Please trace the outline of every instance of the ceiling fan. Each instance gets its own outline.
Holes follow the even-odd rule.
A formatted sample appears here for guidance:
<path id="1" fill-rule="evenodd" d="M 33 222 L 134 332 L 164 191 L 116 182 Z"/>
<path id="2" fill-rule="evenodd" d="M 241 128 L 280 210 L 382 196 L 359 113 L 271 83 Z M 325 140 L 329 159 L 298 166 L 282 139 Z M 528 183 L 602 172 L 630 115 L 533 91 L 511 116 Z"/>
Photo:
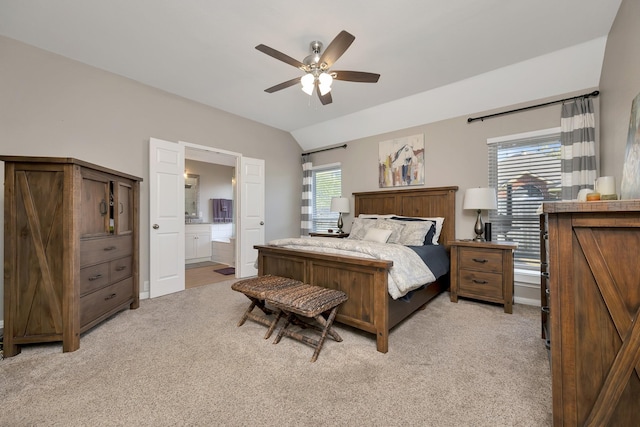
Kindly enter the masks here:
<path id="1" fill-rule="evenodd" d="M 323 52 L 323 44 L 317 40 L 310 43 L 311 54 L 301 62 L 285 54 L 265 45 L 261 44 L 254 48 L 264 53 L 299 69 L 306 74 L 300 78 L 295 78 L 265 89 L 265 92 L 272 93 L 289 87 L 298 83 L 302 83 L 302 90 L 310 96 L 315 89 L 322 104 L 326 105 L 332 103 L 331 88 L 332 80 L 337 80 L 366 83 L 376 83 L 381 75 L 373 73 L 356 71 L 335 71 L 330 69 L 333 65 L 344 53 L 355 40 L 354 36 L 343 30 L 335 37 Z"/>

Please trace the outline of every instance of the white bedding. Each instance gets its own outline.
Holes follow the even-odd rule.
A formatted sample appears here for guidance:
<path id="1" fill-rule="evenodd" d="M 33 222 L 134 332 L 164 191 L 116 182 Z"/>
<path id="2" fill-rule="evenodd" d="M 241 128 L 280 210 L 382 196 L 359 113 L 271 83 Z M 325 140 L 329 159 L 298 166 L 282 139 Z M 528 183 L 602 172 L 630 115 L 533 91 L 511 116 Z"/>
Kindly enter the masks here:
<path id="1" fill-rule="evenodd" d="M 412 250 L 402 245 L 396 244 L 380 243 L 360 240 L 327 238 L 286 238 L 271 241 L 268 245 L 326 253 L 355 256 L 365 258 L 387 260 L 393 261 L 393 267 L 389 270 L 388 285 L 388 292 L 393 299 L 397 299 L 427 283 L 435 281 L 433 273 L 418 255 Z"/>

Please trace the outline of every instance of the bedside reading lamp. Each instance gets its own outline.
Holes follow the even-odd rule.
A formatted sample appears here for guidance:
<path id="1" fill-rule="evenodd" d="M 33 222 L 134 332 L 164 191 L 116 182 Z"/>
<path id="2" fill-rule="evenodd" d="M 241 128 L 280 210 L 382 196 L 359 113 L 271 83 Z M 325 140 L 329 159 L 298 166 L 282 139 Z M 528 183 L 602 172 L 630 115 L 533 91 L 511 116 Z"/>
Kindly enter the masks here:
<path id="1" fill-rule="evenodd" d="M 474 228 L 475 236 L 474 241 L 485 241 L 483 234 L 483 224 L 481 214 L 482 209 L 493 210 L 497 209 L 496 192 L 494 188 L 471 188 L 466 190 L 464 197 L 463 209 L 468 210 L 477 210 L 477 219 Z"/>
<path id="2" fill-rule="evenodd" d="M 343 225 L 343 221 L 342 216 L 343 213 L 349 213 L 349 199 L 342 197 L 333 197 L 331 201 L 330 212 L 339 212 L 339 216 L 337 224 L 338 229 L 337 232 L 338 234 L 344 233 L 342 229 Z"/>

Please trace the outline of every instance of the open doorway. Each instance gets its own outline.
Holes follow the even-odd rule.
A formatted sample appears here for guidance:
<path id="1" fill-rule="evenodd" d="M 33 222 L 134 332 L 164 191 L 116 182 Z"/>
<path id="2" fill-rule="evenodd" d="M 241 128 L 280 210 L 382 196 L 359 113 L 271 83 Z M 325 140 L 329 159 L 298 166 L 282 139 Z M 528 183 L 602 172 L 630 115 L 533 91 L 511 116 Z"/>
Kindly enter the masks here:
<path id="1" fill-rule="evenodd" d="M 236 156 L 185 147 L 185 288 L 189 288 L 221 282 L 235 277 L 236 237 L 235 209 L 236 205 Z"/>

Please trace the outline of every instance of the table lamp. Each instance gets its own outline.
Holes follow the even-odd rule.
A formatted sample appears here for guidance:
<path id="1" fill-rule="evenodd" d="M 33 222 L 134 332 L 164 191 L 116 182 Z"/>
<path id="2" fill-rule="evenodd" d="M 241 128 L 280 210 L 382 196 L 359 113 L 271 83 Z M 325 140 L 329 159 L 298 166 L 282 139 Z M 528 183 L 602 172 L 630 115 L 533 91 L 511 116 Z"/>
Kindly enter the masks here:
<path id="1" fill-rule="evenodd" d="M 338 212 L 339 216 L 337 224 L 338 229 L 337 232 L 338 234 L 344 233 L 342 229 L 343 225 L 343 221 L 342 216 L 343 213 L 349 213 L 350 209 L 349 208 L 349 199 L 342 197 L 333 197 L 331 201 L 330 212 Z"/>
<path id="2" fill-rule="evenodd" d="M 497 209 L 496 192 L 494 188 L 471 188 L 466 190 L 464 197 L 463 209 L 468 210 L 477 210 L 477 219 L 474 228 L 475 236 L 474 241 L 485 241 L 483 234 L 484 229 L 481 214 L 482 209 L 493 210 Z"/>

